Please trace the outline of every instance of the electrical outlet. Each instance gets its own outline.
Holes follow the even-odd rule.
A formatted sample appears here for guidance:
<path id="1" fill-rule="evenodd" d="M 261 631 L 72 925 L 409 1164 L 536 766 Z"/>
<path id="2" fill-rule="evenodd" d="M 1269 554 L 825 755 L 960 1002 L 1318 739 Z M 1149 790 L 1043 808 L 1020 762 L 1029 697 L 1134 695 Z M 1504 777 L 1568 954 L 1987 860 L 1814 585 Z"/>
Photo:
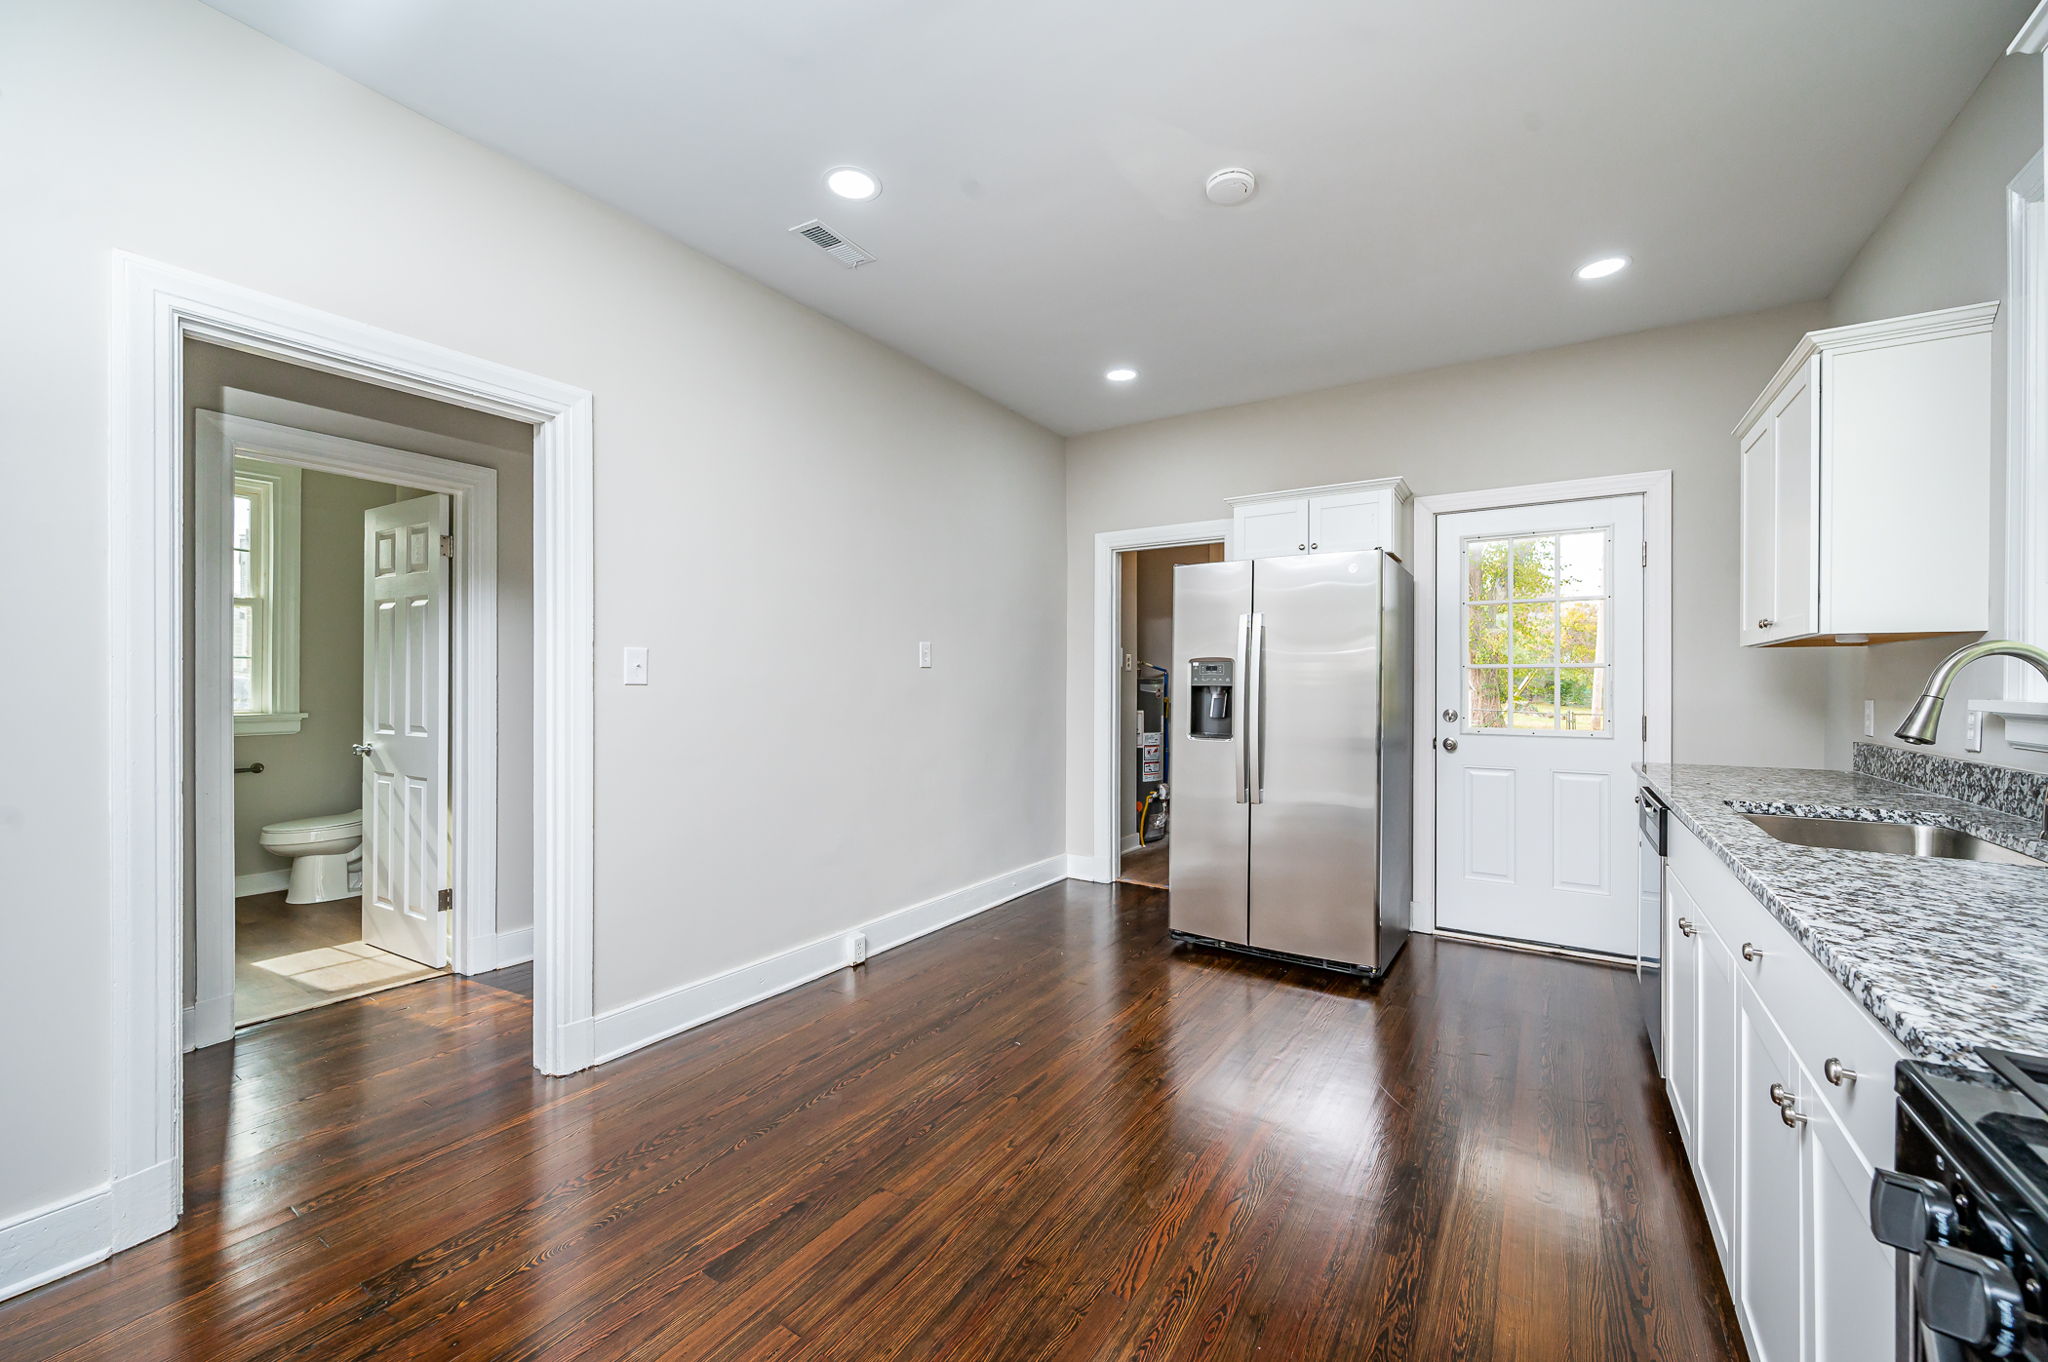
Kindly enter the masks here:
<path id="1" fill-rule="evenodd" d="M 630 646 L 623 649 L 623 684 L 643 686 L 648 684 L 648 648 L 640 646 Z"/>
<path id="2" fill-rule="evenodd" d="M 918 668 L 923 669 L 929 669 L 932 665 L 932 644 L 928 641 L 921 641 L 918 646 Z"/>
<path id="3" fill-rule="evenodd" d="M 865 934 L 860 932 L 848 933 L 846 940 L 848 961 L 852 966 L 864 963 L 868 957 L 868 940 Z"/>
<path id="4" fill-rule="evenodd" d="M 1966 750 L 1973 753 L 1980 753 L 1983 749 L 1983 729 L 1985 714 L 1982 710 L 1971 709 L 1966 712 L 1965 745 Z"/>
<path id="5" fill-rule="evenodd" d="M 1863 735 L 1867 737 L 1874 737 L 1876 732 L 1875 701 L 1867 698 L 1864 705 L 1863 724 Z"/>

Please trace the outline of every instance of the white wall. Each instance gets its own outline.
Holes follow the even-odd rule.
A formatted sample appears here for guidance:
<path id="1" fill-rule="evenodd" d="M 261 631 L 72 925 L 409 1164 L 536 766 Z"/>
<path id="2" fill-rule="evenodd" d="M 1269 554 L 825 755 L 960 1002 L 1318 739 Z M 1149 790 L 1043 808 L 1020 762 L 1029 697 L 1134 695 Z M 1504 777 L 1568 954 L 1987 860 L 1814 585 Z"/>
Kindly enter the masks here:
<path id="1" fill-rule="evenodd" d="M 1674 471 L 1676 640 L 1675 755 L 1681 761 L 1817 766 L 1821 760 L 1826 661 L 1816 650 L 1746 651 L 1737 645 L 1737 463 L 1730 429 L 1802 333 L 1822 323 L 1819 305 L 1802 305 L 1358 384 L 1077 437 L 1069 442 L 1067 500 L 1068 750 L 1066 823 L 1069 852 L 1096 855 L 1091 711 L 1093 538 L 1098 532 L 1221 517 L 1226 496 L 1400 474 L 1418 495 L 1666 468 Z"/>
<path id="2" fill-rule="evenodd" d="M 1828 302 L 1829 325 L 1840 325 L 1994 299 L 2007 302 L 2006 186 L 2042 145 L 2041 58 L 2008 56 L 1995 65 L 1844 275 Z M 1891 734 L 1920 693 L 1933 666 L 1971 635 L 1831 651 L 1828 730 L 1830 765 L 1847 767 L 1853 742 L 1862 738 L 1864 700 L 1876 700 L 1876 740 L 1896 744 Z M 2048 756 L 2007 747 L 2001 719 L 1987 722 L 1983 753 L 1967 754 L 1962 744 L 1967 699 L 2000 695 L 2003 663 L 1982 663 L 1958 676 L 1935 751 L 2048 772 Z M 1995 345 L 1993 503 L 1986 527 L 1987 550 L 1992 556 L 1992 619 L 2001 619 L 2005 552 L 2005 309 L 2001 309 Z"/>
<path id="3" fill-rule="evenodd" d="M 0 668 L 0 707 L 18 718 L 0 793 L 5 952 L 0 954 L 0 1033 L 22 1038 L 0 1063 L 0 1222 L 103 1185 L 108 1175 L 108 662 L 105 504 L 111 253 L 121 248 L 589 389 L 595 394 L 597 553 L 596 1006 L 610 1009 L 1060 852 L 1060 754 L 1042 736 L 1061 727 L 1061 443 L 1042 429 L 653 231 L 347 82 L 191 0 L 78 0 L 8 7 L 0 56 L 0 153 L 15 193 L 0 229 L 12 318 L 0 351 L 11 402 L 0 498 L 21 509 L 0 553 L 10 581 L 63 585 L 10 595 L 8 637 L 34 643 L 36 665 Z M 627 643 L 650 646 L 652 685 L 621 689 L 618 652 Z M 917 640 L 935 642 L 935 668 L 915 670 Z"/>

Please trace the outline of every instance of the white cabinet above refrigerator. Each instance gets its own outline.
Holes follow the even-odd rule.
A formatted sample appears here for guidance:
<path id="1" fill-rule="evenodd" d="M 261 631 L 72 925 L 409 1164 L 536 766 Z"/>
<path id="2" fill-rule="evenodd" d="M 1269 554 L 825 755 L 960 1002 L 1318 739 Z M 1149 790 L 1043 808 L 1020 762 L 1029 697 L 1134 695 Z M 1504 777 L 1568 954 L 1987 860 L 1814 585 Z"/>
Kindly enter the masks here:
<path id="1" fill-rule="evenodd" d="M 1226 555 L 1229 560 L 1247 560 L 1323 552 L 1367 551 L 1384 548 L 1405 561 L 1408 555 L 1410 490 L 1399 477 L 1228 498 L 1233 518 Z"/>
<path id="2" fill-rule="evenodd" d="M 1744 645 L 1856 644 L 1988 629 L 1991 513 L 1992 335 L 1998 304 L 1986 303 L 1808 333 L 1736 427 L 1741 478 L 1740 637 Z"/>

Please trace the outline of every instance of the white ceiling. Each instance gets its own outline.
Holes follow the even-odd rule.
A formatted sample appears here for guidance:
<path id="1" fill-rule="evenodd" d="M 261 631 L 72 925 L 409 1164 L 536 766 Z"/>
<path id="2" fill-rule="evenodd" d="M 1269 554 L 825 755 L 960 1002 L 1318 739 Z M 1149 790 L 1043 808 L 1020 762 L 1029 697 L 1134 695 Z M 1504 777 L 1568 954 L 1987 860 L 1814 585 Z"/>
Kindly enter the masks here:
<path id="1" fill-rule="evenodd" d="M 864 0 L 210 0 L 218 8 L 433 119 L 555 176 L 1067 434 L 1366 378 L 1823 296 L 2018 27 L 2030 0 L 1182 0 Z M 850 272 L 786 229 L 815 216 L 880 258 Z M 1250 204 L 1219 209 L 1201 193 L 1210 171 L 1250 166 L 1262 185 Z M 881 176 L 884 194 L 861 205 L 830 196 L 822 173 L 851 162 Z M 1635 267 L 1600 286 L 1575 283 L 1572 267 L 1614 251 L 1633 255 Z M 1142 371 L 1137 383 L 1108 385 L 1102 371 L 1123 362 Z"/>

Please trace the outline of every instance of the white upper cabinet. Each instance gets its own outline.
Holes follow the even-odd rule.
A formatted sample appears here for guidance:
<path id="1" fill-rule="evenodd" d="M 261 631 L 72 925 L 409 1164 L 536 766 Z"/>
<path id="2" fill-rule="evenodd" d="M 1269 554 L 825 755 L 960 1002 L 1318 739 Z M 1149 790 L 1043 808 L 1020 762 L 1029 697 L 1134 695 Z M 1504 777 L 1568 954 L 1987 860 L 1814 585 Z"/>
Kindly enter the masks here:
<path id="1" fill-rule="evenodd" d="M 1858 644 L 1989 628 L 1993 326 L 1996 302 L 1808 333 L 1736 427 L 1741 475 L 1741 637 L 1743 644 Z"/>
<path id="2" fill-rule="evenodd" d="M 1228 556 L 1233 559 L 1252 559 L 1305 553 L 1388 549 L 1404 559 L 1408 558 L 1410 493 L 1403 479 L 1395 478 L 1232 498 L 1232 527 Z"/>

